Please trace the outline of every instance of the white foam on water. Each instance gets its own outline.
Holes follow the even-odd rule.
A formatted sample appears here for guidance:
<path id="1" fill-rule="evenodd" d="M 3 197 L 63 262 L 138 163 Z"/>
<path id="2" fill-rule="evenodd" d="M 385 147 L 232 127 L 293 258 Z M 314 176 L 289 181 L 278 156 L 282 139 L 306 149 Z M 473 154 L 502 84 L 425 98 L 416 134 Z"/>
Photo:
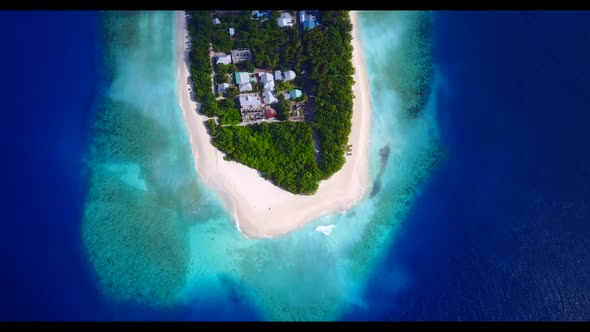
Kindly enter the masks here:
<path id="1" fill-rule="evenodd" d="M 327 236 L 331 234 L 332 230 L 335 226 L 336 225 L 331 224 L 329 225 L 325 225 L 327 226 L 320 225 L 315 228 L 315 231 L 317 231 L 326 235 Z"/>

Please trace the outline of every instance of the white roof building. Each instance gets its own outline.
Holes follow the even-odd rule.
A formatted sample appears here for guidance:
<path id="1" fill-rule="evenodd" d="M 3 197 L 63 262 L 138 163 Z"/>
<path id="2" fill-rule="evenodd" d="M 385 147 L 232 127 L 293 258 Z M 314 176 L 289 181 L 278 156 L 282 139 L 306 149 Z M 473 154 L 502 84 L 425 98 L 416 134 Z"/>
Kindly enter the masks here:
<path id="1" fill-rule="evenodd" d="M 270 81 L 265 83 L 264 84 L 263 89 L 266 91 L 274 91 L 275 86 L 274 81 Z"/>
<path id="2" fill-rule="evenodd" d="M 239 85 L 239 91 L 241 92 L 252 91 L 252 84 L 250 83 L 242 83 L 240 84 Z"/>
<path id="3" fill-rule="evenodd" d="M 231 63 L 232 61 L 231 55 L 229 53 L 228 55 L 224 55 L 217 58 L 216 64 L 223 64 L 227 65 Z"/>
<path id="4" fill-rule="evenodd" d="M 282 80 L 283 79 L 282 74 L 280 70 L 276 70 L 274 73 L 274 79 L 278 81 Z"/>
<path id="5" fill-rule="evenodd" d="M 270 82 L 274 80 L 273 75 L 269 73 L 261 73 L 263 72 L 259 73 L 259 76 L 262 82 L 265 83 Z"/>
<path id="6" fill-rule="evenodd" d="M 294 71 L 288 70 L 290 71 L 285 72 L 284 75 L 285 78 L 283 79 L 286 81 L 291 81 L 295 79 L 296 75 Z"/>
<path id="7" fill-rule="evenodd" d="M 278 101 L 274 95 L 269 91 L 264 91 L 263 93 L 264 103 L 266 104 L 270 104 L 274 103 Z"/>
<path id="8" fill-rule="evenodd" d="M 221 24 L 220 20 L 218 18 L 214 18 L 213 20 L 213 24 L 216 25 Z"/>
<path id="9" fill-rule="evenodd" d="M 239 102 L 241 107 L 244 108 L 248 108 L 261 106 L 261 101 L 259 96 L 258 95 L 250 94 L 246 94 L 244 95 L 240 95 L 239 98 Z"/>
<path id="10" fill-rule="evenodd" d="M 235 33 L 235 32 L 234 28 L 230 27 L 229 29 L 229 33 L 230 37 L 233 37 Z"/>
<path id="11" fill-rule="evenodd" d="M 286 100 L 290 100 L 290 94 L 286 92 L 285 93 L 284 91 L 283 96 L 285 99 Z"/>
<path id="12" fill-rule="evenodd" d="M 220 83 L 222 84 L 218 84 L 218 93 L 225 93 L 227 89 L 230 85 L 227 83 Z"/>
<path id="13" fill-rule="evenodd" d="M 291 27 L 293 26 L 293 22 L 292 17 L 288 12 L 283 12 L 279 18 L 277 19 L 279 27 Z"/>

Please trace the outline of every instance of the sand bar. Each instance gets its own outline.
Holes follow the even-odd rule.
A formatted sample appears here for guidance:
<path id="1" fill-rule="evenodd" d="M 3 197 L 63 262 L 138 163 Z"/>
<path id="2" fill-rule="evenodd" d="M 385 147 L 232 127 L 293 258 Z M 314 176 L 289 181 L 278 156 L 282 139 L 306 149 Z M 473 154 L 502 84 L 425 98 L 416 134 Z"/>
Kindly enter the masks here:
<path id="1" fill-rule="evenodd" d="M 367 76 L 359 38 L 356 12 L 349 12 L 353 25 L 353 64 L 355 69 L 353 90 L 355 94 L 351 134 L 348 142 L 353 145 L 352 156 L 346 156 L 347 160 L 343 168 L 327 180 L 320 182 L 318 192 L 312 196 L 294 195 L 272 184 L 260 176 L 256 170 L 235 162 L 223 161 L 223 154 L 212 145 L 204 123 L 208 117 L 196 113 L 197 103 L 191 99 L 190 86 L 187 82 L 189 71 L 186 60 L 188 55 L 185 13 L 179 10 L 176 15 L 177 79 L 179 101 L 187 126 L 197 172 L 206 186 L 216 191 L 221 197 L 226 208 L 234 218 L 238 229 L 249 238 L 275 237 L 295 230 L 323 214 L 348 210 L 367 195 L 370 185 L 368 155 L 372 114 Z"/>

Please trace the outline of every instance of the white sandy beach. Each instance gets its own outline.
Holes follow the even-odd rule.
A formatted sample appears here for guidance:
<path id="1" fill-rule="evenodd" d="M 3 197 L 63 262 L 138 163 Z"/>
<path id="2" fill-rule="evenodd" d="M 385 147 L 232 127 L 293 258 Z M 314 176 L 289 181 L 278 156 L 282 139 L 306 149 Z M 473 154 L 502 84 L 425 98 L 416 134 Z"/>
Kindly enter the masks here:
<path id="1" fill-rule="evenodd" d="M 249 238 L 273 237 L 287 233 L 297 229 L 321 215 L 333 212 L 347 210 L 364 197 L 368 192 L 370 184 L 368 157 L 371 121 L 371 107 L 368 80 L 359 38 L 356 12 L 350 12 L 353 25 L 353 64 L 355 69 L 354 80 L 354 104 L 352 126 L 349 142 L 352 146 L 352 156 L 346 156 L 347 160 L 342 169 L 327 180 L 320 182 L 318 192 L 312 196 L 295 195 L 275 186 L 258 175 L 257 171 L 241 164 L 223 160 L 223 154 L 212 145 L 204 123 L 208 117 L 196 113 L 197 103 L 191 99 L 188 81 L 189 71 L 186 61 L 187 53 L 187 34 L 184 11 L 178 11 L 176 15 L 177 75 L 178 93 L 179 101 L 187 126 L 197 171 L 205 185 L 219 193 L 227 209 L 234 217 L 239 230 Z"/>

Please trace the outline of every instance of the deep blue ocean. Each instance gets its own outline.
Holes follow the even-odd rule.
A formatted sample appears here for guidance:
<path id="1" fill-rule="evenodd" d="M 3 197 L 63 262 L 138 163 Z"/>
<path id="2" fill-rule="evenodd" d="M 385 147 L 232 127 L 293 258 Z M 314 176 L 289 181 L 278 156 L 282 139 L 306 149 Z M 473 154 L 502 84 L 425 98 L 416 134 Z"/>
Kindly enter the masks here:
<path id="1" fill-rule="evenodd" d="M 434 17 L 434 63 L 444 82 L 437 94 L 437 117 L 442 143 L 450 149 L 450 155 L 429 179 L 389 252 L 388 257 L 376 273 L 367 294 L 371 306 L 367 312 L 348 314 L 347 319 L 392 320 L 588 320 L 590 316 L 590 156 L 590 62 L 590 12 L 476 12 L 437 12 Z M 411 282 L 404 289 L 391 292 L 380 277 L 400 267 L 409 273 Z"/>
<path id="2" fill-rule="evenodd" d="M 82 170 L 82 159 L 86 151 L 94 114 L 93 105 L 100 86 L 101 76 L 97 12 L 11 12 L 1 11 L 0 16 L 0 38 L 5 46 L 0 59 L 0 67 L 3 74 L 0 89 L 3 119 L 1 133 L 5 158 L 3 164 L 3 209 L 0 258 L 4 266 L 0 275 L 2 298 L 0 302 L 0 318 L 4 320 L 97 319 L 101 314 L 94 309 L 100 306 L 100 298 L 96 292 L 81 249 L 80 226 L 87 180 Z"/>
<path id="3" fill-rule="evenodd" d="M 345 320 L 588 320 L 590 303 L 590 125 L 590 12 L 441 12 L 434 15 L 434 64 L 443 83 L 436 95 L 438 124 L 442 142 L 451 152 L 428 179 L 387 254 L 366 287 L 366 308 L 344 313 Z M 82 167 L 103 82 L 99 14 L 92 12 L 0 12 L 0 39 L 6 46 L 0 54 L 1 139 L 3 148 L 2 227 L 0 234 L 0 260 L 4 263 L 0 277 L 0 320 L 114 320 L 207 319 L 212 313 L 180 310 L 170 315 L 126 304 L 112 305 L 97 290 L 95 277 L 88 265 L 80 235 L 88 179 Z M 401 269 L 408 275 L 408 283 L 401 288 L 388 285 L 390 272 Z"/>

